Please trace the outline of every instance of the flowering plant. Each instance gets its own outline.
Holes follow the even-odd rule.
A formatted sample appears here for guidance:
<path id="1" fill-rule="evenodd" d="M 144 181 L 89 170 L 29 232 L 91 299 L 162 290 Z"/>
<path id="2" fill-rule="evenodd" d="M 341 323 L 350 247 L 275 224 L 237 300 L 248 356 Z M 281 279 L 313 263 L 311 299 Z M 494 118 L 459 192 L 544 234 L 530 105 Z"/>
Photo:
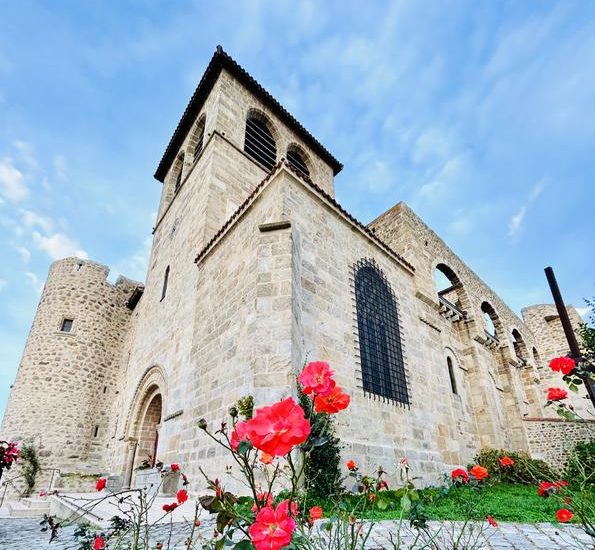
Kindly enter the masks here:
<path id="1" fill-rule="evenodd" d="M 1 479 L 4 470 L 10 470 L 13 464 L 18 460 L 19 456 L 19 451 L 17 443 L 0 440 L 0 477 Z"/>
<path id="2" fill-rule="evenodd" d="M 593 384 L 595 381 L 595 367 L 585 360 L 575 361 L 572 357 L 555 357 L 550 361 L 549 366 L 552 371 L 562 373 L 562 378 L 569 390 L 575 393 L 578 392 L 580 386 L 584 384 Z M 565 402 L 568 396 L 567 390 L 559 387 L 551 387 L 547 389 L 547 401 L 546 406 L 555 405 L 557 414 L 564 419 L 571 420 L 580 418 L 571 404 Z"/>

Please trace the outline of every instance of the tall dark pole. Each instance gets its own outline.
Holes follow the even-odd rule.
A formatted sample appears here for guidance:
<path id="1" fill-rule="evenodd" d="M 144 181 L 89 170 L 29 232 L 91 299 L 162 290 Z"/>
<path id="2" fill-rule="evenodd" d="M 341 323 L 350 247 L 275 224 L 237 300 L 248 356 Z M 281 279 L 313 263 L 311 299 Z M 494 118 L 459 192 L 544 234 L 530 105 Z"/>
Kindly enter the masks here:
<path id="1" fill-rule="evenodd" d="M 553 269 L 550 267 L 546 267 L 545 272 L 557 310 L 570 350 L 570 356 L 576 361 L 580 361 L 582 357 L 579 345 L 568 315 L 568 312 L 564 303 Z M 588 378 L 583 380 L 592 404 L 595 408 L 595 391 L 593 387 L 593 381 Z"/>

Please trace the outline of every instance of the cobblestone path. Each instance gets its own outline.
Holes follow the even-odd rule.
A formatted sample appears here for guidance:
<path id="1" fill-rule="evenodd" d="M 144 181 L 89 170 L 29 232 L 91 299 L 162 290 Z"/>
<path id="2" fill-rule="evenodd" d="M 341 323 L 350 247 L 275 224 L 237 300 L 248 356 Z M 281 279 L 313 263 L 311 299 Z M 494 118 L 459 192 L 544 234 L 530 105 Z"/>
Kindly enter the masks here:
<path id="1" fill-rule="evenodd" d="M 478 549 L 495 550 L 507 549 L 520 550 L 568 550 L 572 549 L 583 550 L 591 550 L 595 548 L 589 537 L 576 527 L 568 526 L 554 526 L 550 524 L 527 525 L 523 524 L 503 524 L 496 528 L 486 528 L 482 532 Z M 74 527 L 70 526 L 61 531 L 58 539 L 50 544 L 48 534 L 40 532 L 39 519 L 0 519 L 0 550 L 74 550 L 78 548 L 73 539 Z M 402 543 L 398 546 L 394 546 L 389 542 L 391 532 L 396 545 L 395 535 L 396 531 L 394 522 L 386 521 L 376 525 L 366 547 L 371 550 L 398 549 L 409 549 L 414 537 L 414 532 L 405 532 Z M 436 536 L 436 548 L 448 550 L 453 546 L 448 544 L 451 534 L 458 524 L 431 522 L 431 527 Z M 183 523 L 174 524 L 171 549 L 180 550 L 184 549 L 184 538 L 187 528 Z M 160 525 L 154 532 L 154 542 L 161 541 L 166 542 L 169 530 L 169 525 Z M 208 520 L 203 523 L 205 533 L 212 532 L 212 525 Z M 418 541 L 416 549 L 429 548 Z"/>

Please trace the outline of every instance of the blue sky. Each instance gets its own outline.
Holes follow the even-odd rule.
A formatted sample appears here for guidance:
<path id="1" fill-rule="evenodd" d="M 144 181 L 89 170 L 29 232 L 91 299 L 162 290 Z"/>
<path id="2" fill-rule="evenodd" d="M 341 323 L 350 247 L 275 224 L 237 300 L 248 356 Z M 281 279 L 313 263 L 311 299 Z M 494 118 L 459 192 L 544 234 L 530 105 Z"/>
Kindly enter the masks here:
<path id="1" fill-rule="evenodd" d="M 542 269 L 552 264 L 567 300 L 582 308 L 583 298 L 595 295 L 593 206 L 595 198 L 595 2 L 395 1 L 391 2 L 307 1 L 242 2 L 70 1 L 37 2 L 0 0 L 0 42 L 0 411 L 4 408 L 50 261 L 75 253 L 110 265 L 113 279 L 120 273 L 143 280 L 161 185 L 151 177 L 184 107 L 219 42 L 346 165 L 336 181 L 337 199 L 365 223 L 400 200 L 406 201 L 456 252 L 518 312 L 523 305 L 550 301 Z"/>

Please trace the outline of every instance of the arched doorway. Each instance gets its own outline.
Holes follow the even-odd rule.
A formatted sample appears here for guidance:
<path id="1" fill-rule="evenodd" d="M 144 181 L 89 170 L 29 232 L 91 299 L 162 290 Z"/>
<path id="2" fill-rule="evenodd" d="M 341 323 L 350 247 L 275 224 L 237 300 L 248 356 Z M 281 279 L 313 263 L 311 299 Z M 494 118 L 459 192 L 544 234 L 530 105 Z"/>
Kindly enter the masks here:
<path id="1" fill-rule="evenodd" d="M 124 487 L 129 488 L 132 482 L 134 469 L 146 463 L 146 467 L 153 467 L 159 456 L 159 432 L 166 408 L 167 388 L 165 374 L 161 367 L 154 366 L 146 370 L 140 379 L 131 402 L 125 430 L 127 442 L 125 464 L 123 471 Z"/>
<path id="2" fill-rule="evenodd" d="M 157 458 L 159 439 L 159 431 L 162 415 L 162 397 L 158 387 L 155 392 L 148 396 L 146 400 L 146 406 L 142 410 L 142 416 L 139 420 L 136 437 L 137 441 L 137 449 L 134 468 L 142 465 L 154 467 Z"/>

